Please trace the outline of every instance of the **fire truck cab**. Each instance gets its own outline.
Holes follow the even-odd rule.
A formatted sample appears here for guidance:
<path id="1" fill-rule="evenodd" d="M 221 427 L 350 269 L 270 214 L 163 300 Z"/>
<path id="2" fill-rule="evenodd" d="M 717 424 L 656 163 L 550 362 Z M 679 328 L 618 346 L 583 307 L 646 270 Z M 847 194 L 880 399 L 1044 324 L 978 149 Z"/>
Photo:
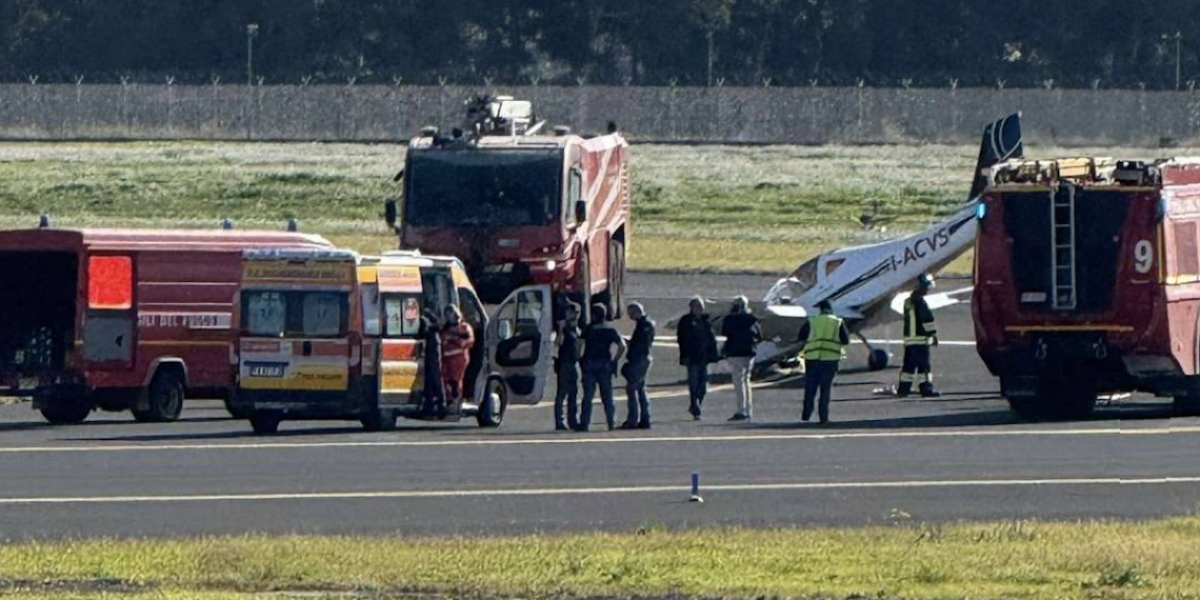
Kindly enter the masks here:
<path id="1" fill-rule="evenodd" d="M 398 231 L 401 248 L 460 257 L 485 302 L 497 302 L 522 285 L 545 284 L 587 306 L 595 299 L 618 315 L 622 306 L 626 257 L 629 250 L 629 145 L 612 125 L 608 134 L 594 137 L 574 135 L 564 126 L 546 134 L 535 120 L 531 103 L 504 97 L 480 97 L 468 107 L 468 122 L 448 137 L 429 127 L 409 143 L 403 177 L 403 210 L 393 201 L 388 203 L 388 221 Z"/>
<path id="2" fill-rule="evenodd" d="M 236 404 L 250 415 L 255 433 L 273 433 L 284 420 L 359 420 L 368 431 L 393 430 L 398 418 L 454 421 L 474 417 L 480 427 L 499 427 L 510 404 L 537 404 L 542 398 L 552 359 L 552 299 L 549 285 L 518 288 L 489 316 L 459 259 L 424 255 L 414 252 L 392 252 L 379 257 L 359 257 L 349 251 L 247 252 L 242 298 L 243 334 L 240 344 L 240 381 Z M 451 404 L 445 416 L 422 411 L 424 387 L 443 383 L 425 379 L 423 314 L 428 311 L 441 316 L 449 305 L 458 307 L 475 334 L 461 403 Z"/>
<path id="3" fill-rule="evenodd" d="M 32 396 L 34 405 L 51 424 L 82 423 L 93 410 L 130 411 L 138 421 L 162 422 L 178 420 L 185 397 L 226 397 L 234 389 L 233 347 L 237 337 L 239 313 L 237 303 L 243 250 L 250 248 L 285 247 L 323 248 L 331 245 L 319 236 L 269 231 L 248 231 L 55 229 L 48 227 L 0 232 L 0 270 L 8 279 L 0 292 L 0 385 L 11 394 Z"/>
<path id="4" fill-rule="evenodd" d="M 1042 161 L 1024 160 L 1005 162 L 993 168 L 979 211 L 979 232 L 976 249 L 974 314 L 978 352 L 993 374 L 1000 378 L 1002 391 L 1018 414 L 1030 418 L 1071 418 L 1091 412 L 1099 394 L 1137 390 L 1174 398 L 1180 412 L 1194 412 L 1200 404 L 1200 184 L 1200 159 L 1180 159 L 1149 162 L 1091 158 Z"/>

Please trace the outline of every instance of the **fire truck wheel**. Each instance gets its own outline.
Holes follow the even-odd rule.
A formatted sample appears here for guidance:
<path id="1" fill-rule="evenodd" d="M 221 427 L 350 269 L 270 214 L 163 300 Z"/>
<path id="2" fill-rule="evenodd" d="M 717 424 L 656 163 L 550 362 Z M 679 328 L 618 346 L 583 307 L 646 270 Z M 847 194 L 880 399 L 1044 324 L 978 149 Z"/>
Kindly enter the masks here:
<path id="1" fill-rule="evenodd" d="M 576 280 L 576 300 L 579 304 L 581 313 L 580 318 L 581 325 L 590 323 L 591 319 L 591 307 L 592 303 L 591 288 L 591 276 L 589 264 L 590 259 L 587 250 L 583 250 L 580 255 L 577 271 Z"/>
<path id="2" fill-rule="evenodd" d="M 67 425 L 78 424 L 84 422 L 91 412 L 91 407 L 83 402 L 57 402 L 45 405 L 40 410 L 41 414 L 50 423 L 56 425 Z"/>
<path id="3" fill-rule="evenodd" d="M 148 390 L 149 408 L 143 411 L 134 407 L 133 416 L 140 422 L 152 422 L 157 423 L 177 421 L 182 413 L 185 391 L 184 385 L 178 376 L 170 371 L 160 371 L 155 376 Z"/>
<path id="4" fill-rule="evenodd" d="M 604 300 L 613 319 L 619 318 L 623 315 L 624 305 L 624 292 L 625 251 L 623 242 L 613 240 L 610 245 L 609 254 L 608 288 L 604 293 Z"/>
<path id="5" fill-rule="evenodd" d="M 271 412 L 255 412 L 250 417 L 250 422 L 253 430 L 256 435 L 265 435 L 277 433 L 282 420 L 281 415 Z"/>
<path id="6" fill-rule="evenodd" d="M 496 428 L 502 424 L 508 405 L 507 390 L 502 380 L 494 377 L 489 379 L 477 413 L 477 423 L 482 428 Z"/>

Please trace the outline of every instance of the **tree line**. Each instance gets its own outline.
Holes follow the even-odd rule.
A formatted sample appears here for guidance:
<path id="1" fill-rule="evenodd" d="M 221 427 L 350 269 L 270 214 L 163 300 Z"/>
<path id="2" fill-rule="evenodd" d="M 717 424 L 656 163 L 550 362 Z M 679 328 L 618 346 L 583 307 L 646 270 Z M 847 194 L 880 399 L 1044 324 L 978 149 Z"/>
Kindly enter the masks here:
<path id="1" fill-rule="evenodd" d="M 954 86 L 1175 88 L 1178 72 L 1182 86 L 1200 73 L 1200 11 L 1192 0 L 635 0 L 0 0 L 0 80 L 68 82 L 161 81 L 168 76 L 181 83 L 245 81 L 249 77 L 248 54 L 253 46 L 252 76 L 268 83 L 540 84 L 804 86 Z"/>

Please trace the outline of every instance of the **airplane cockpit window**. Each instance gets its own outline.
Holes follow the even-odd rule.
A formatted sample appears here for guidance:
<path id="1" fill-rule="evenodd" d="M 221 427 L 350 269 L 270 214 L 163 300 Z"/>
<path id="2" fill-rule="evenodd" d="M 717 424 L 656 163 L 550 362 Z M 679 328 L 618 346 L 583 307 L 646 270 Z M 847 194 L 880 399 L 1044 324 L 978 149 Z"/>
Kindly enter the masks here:
<path id="1" fill-rule="evenodd" d="M 799 289 L 806 290 L 810 289 L 817 284 L 819 256 L 804 263 L 794 272 L 792 277 L 798 285 Z"/>

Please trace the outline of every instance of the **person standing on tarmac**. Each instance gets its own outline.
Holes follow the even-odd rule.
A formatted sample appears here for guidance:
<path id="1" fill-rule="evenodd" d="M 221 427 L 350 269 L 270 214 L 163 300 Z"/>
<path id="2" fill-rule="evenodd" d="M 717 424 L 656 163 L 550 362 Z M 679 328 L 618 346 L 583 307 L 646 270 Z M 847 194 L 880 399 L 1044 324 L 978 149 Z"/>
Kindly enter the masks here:
<path id="1" fill-rule="evenodd" d="M 751 420 L 753 416 L 753 409 L 751 377 L 758 345 L 761 340 L 761 332 L 758 320 L 751 312 L 748 299 L 744 296 L 738 296 L 734 301 L 731 313 L 724 318 L 722 324 L 722 335 L 726 338 L 723 353 L 730 365 L 734 388 L 738 404 L 738 411 L 728 420 L 733 421 Z"/>
<path id="2" fill-rule="evenodd" d="M 474 331 L 470 325 L 464 322 L 461 310 L 456 306 L 446 306 L 444 313 L 444 324 L 441 330 L 442 358 L 442 377 L 445 399 L 452 412 L 456 412 L 465 394 L 464 383 L 466 372 L 470 362 L 470 352 L 475 343 Z"/>
<path id="3" fill-rule="evenodd" d="M 934 287 L 933 278 L 927 274 L 923 274 L 917 281 L 916 289 L 904 305 L 904 314 L 903 337 L 905 350 L 899 385 L 895 394 L 902 398 L 911 395 L 913 384 L 919 381 L 919 390 L 922 396 L 928 398 L 941 397 L 933 383 L 931 359 L 931 348 L 938 345 L 937 329 L 934 316 L 925 299 L 927 292 Z"/>
<path id="4" fill-rule="evenodd" d="M 579 425 L 575 431 L 588 432 L 595 393 L 599 389 L 609 431 L 615 429 L 615 406 L 613 394 L 613 379 L 616 374 L 616 366 L 626 351 L 627 346 L 625 341 L 609 320 L 607 310 L 603 305 L 597 304 L 592 307 L 591 322 L 583 332 L 584 352 L 582 361 L 583 379 L 583 399 Z"/>
<path id="5" fill-rule="evenodd" d="M 686 367 L 690 401 L 688 411 L 696 421 L 701 419 L 703 403 L 707 392 L 708 374 L 708 365 L 716 361 L 719 353 L 716 338 L 709 315 L 705 311 L 705 304 L 703 298 L 695 297 L 689 302 L 689 313 L 680 319 L 677 329 L 677 340 L 681 365 Z"/>
<path id="6" fill-rule="evenodd" d="M 805 385 L 802 420 L 809 422 L 814 411 L 814 402 L 819 392 L 819 419 L 822 424 L 829 423 L 829 406 L 832 399 L 832 385 L 838 372 L 839 364 L 845 357 L 844 347 L 850 343 L 849 332 L 843 320 L 835 315 L 829 300 L 822 300 L 817 305 L 819 314 L 809 318 L 799 331 L 798 341 L 804 342 L 803 357 L 805 364 Z"/>
<path id="7" fill-rule="evenodd" d="M 420 334 L 424 343 L 423 355 L 422 404 L 421 413 L 428 417 L 444 417 L 446 412 L 444 388 L 442 374 L 442 349 L 439 320 L 434 310 L 426 309 L 421 318 Z"/>
<path id="8" fill-rule="evenodd" d="M 565 309 L 565 317 L 560 327 L 558 341 L 558 351 L 555 361 L 557 380 L 554 409 L 555 422 L 557 431 L 573 430 L 579 427 L 578 408 L 579 362 L 581 347 L 579 324 L 579 305 L 570 302 Z M 564 400 L 566 404 L 566 412 L 564 421 Z"/>
<path id="9" fill-rule="evenodd" d="M 627 418 L 620 429 L 651 429 L 650 405 L 646 390 L 646 380 L 653 361 L 652 351 L 656 332 L 656 323 L 648 317 L 642 304 L 634 302 L 627 307 L 627 314 L 635 324 L 626 355 L 626 362 L 622 370 L 622 374 L 626 380 L 626 389 L 628 397 L 628 407 Z"/>

